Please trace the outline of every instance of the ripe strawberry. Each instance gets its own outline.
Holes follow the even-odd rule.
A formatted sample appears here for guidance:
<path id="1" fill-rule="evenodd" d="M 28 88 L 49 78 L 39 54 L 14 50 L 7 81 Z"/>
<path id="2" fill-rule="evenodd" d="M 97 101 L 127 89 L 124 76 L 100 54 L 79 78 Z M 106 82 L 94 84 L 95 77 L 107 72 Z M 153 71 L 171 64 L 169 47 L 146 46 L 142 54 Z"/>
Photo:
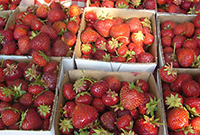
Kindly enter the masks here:
<path id="1" fill-rule="evenodd" d="M 93 107 L 89 105 L 83 104 L 80 104 L 76 105 L 76 106 L 73 111 L 72 117 L 72 121 L 74 126 L 75 127 L 79 129 L 89 126 L 97 119 L 99 114 L 98 114 L 97 110 Z"/>
<path id="2" fill-rule="evenodd" d="M 36 10 L 36 15 L 37 17 L 45 19 L 47 16 L 50 9 L 48 5 L 44 4 L 41 4 L 41 6 L 40 4 Z"/>
<path id="3" fill-rule="evenodd" d="M 178 24 L 174 29 L 174 34 L 177 35 L 184 35 L 186 32 L 186 27 L 185 22 Z"/>
<path id="4" fill-rule="evenodd" d="M 11 55 L 15 54 L 15 53 L 17 50 L 17 46 L 15 41 L 10 41 L 8 42 L 4 45 L 2 51 L 1 49 L 1 54 L 7 55 Z"/>
<path id="5" fill-rule="evenodd" d="M 38 67 L 34 62 L 30 62 L 24 69 L 23 76 L 27 81 L 34 81 L 37 77 L 37 76 L 41 74 L 40 71 L 39 65 Z"/>
<path id="6" fill-rule="evenodd" d="M 149 116 L 144 116 L 144 118 L 141 118 L 136 121 L 134 128 L 136 133 L 142 135 L 148 134 L 157 135 L 158 131 L 158 127 L 152 118 L 147 117 Z"/>
<path id="7" fill-rule="evenodd" d="M 131 39 L 133 42 L 134 43 L 138 45 L 143 46 L 144 35 L 143 35 L 142 31 L 138 31 L 136 34 L 136 32 L 131 34 Z"/>
<path id="8" fill-rule="evenodd" d="M 56 61 L 52 60 L 48 62 L 43 68 L 43 72 L 47 72 L 50 71 L 55 72 L 57 69 L 58 71 L 59 63 Z"/>
<path id="9" fill-rule="evenodd" d="M 37 107 L 37 111 L 39 115 L 42 119 L 48 119 L 51 115 L 52 110 L 50 106 L 46 105 L 39 105 L 41 106 Z"/>
<path id="10" fill-rule="evenodd" d="M 186 39 L 186 37 L 182 35 L 176 35 L 172 40 L 172 47 L 176 49 L 181 48 L 182 48 L 183 44 Z"/>
<path id="11" fill-rule="evenodd" d="M 114 8 L 115 4 L 114 1 L 108 0 L 104 0 L 106 1 L 102 1 L 101 5 L 99 7 L 113 8 Z M 99 3 L 97 2 L 95 5 L 99 6 L 97 4 Z"/>
<path id="12" fill-rule="evenodd" d="M 55 8 L 57 9 L 50 9 L 48 13 L 47 18 L 49 21 L 53 23 L 57 21 L 63 21 L 65 16 L 65 12 L 61 9 L 57 8 L 59 9 Z"/>
<path id="13" fill-rule="evenodd" d="M 182 107 L 183 105 L 183 99 L 182 95 L 179 94 L 179 93 L 171 91 L 172 90 L 165 90 L 163 93 L 164 104 L 166 108 L 169 108 L 167 109 L 174 107 Z"/>
<path id="14" fill-rule="evenodd" d="M 63 36 L 60 38 L 70 47 L 71 47 L 75 45 L 77 36 L 75 36 L 77 35 L 71 32 L 72 31 L 69 31 L 65 32 Z"/>
<path id="15" fill-rule="evenodd" d="M 139 54 L 138 54 L 137 58 L 137 62 L 142 63 L 150 63 L 154 62 L 154 57 L 151 53 L 147 52 L 143 52 Z"/>
<path id="16" fill-rule="evenodd" d="M 59 35 L 63 35 L 67 28 L 67 24 L 62 21 L 57 21 L 53 23 L 52 26 L 55 30 L 56 28 L 56 30 L 58 34 Z"/>
<path id="17" fill-rule="evenodd" d="M 140 92 L 133 88 L 133 90 L 130 86 L 128 87 L 129 86 L 124 86 L 121 88 L 120 95 L 120 100 L 121 104 L 123 107 L 124 108 L 130 110 L 137 108 L 140 104 L 141 105 L 144 100 L 144 96 L 142 92 Z"/>
<path id="18" fill-rule="evenodd" d="M 0 130 L 5 130 L 6 128 L 6 126 L 2 120 L 2 118 L 0 118 Z"/>
<path id="19" fill-rule="evenodd" d="M 50 122 L 50 118 L 46 118 L 48 119 L 44 119 L 42 125 L 41 129 L 44 130 L 49 130 Z"/>
<path id="20" fill-rule="evenodd" d="M 82 92 L 78 93 L 75 97 L 75 103 L 78 104 L 82 103 L 83 104 L 88 104 L 88 106 L 91 102 L 93 98 L 91 94 L 88 92 Z"/>
<path id="21" fill-rule="evenodd" d="M 183 44 L 183 48 L 188 49 L 196 49 L 198 44 L 197 41 L 191 38 L 192 39 L 186 39 Z"/>
<path id="22" fill-rule="evenodd" d="M 94 42 L 96 41 L 98 37 L 100 37 L 98 33 L 94 30 L 90 29 L 86 29 L 82 31 L 80 38 L 83 43 Z"/>
<path id="23" fill-rule="evenodd" d="M 114 53 L 116 49 L 120 46 L 120 43 L 116 40 L 118 39 L 110 38 L 109 38 L 106 44 L 106 48 L 109 53 Z"/>
<path id="24" fill-rule="evenodd" d="M 126 23 L 130 28 L 130 32 L 135 32 L 133 33 L 140 31 L 142 31 L 142 25 L 139 19 L 140 18 L 135 17 L 128 19 L 126 22 Z"/>
<path id="25" fill-rule="evenodd" d="M 172 28 L 165 28 L 167 29 L 162 29 L 161 32 L 161 37 L 168 36 L 172 38 L 174 38 L 175 35 L 173 34 L 175 34 Z"/>
<path id="26" fill-rule="evenodd" d="M 23 94 L 20 98 L 19 101 L 19 103 L 26 107 L 31 107 L 33 105 L 33 101 L 34 99 L 33 94 L 32 94 L 28 92 L 28 93 Z"/>
<path id="27" fill-rule="evenodd" d="M 106 48 L 107 40 L 103 37 L 98 37 L 95 43 L 95 47 L 100 50 L 106 50 Z"/>
<path id="28" fill-rule="evenodd" d="M 127 54 L 128 48 L 126 45 L 122 45 L 117 48 L 117 53 L 119 56 L 123 56 Z"/>
<path id="29" fill-rule="evenodd" d="M 49 62 L 49 58 L 41 51 L 34 51 L 32 54 L 33 61 L 38 65 L 38 66 L 43 67 Z"/>
<path id="30" fill-rule="evenodd" d="M 123 63 L 121 62 L 126 62 L 126 58 L 125 58 L 121 56 L 117 56 L 115 57 L 111 57 L 111 61 L 114 62 L 118 62 Z"/>
<path id="31" fill-rule="evenodd" d="M 63 134 L 70 134 L 73 130 L 74 128 L 72 123 L 72 119 L 65 118 L 63 119 L 64 120 L 60 119 L 59 126 L 59 131 Z"/>
<path id="32" fill-rule="evenodd" d="M 64 117 L 67 117 L 72 118 L 72 113 L 76 105 L 77 104 L 73 101 L 70 101 L 66 102 L 67 103 L 63 106 L 62 110 L 63 108 L 63 113 Z"/>
<path id="33" fill-rule="evenodd" d="M 128 9 L 129 7 L 129 5 L 127 1 L 123 0 L 117 0 L 115 3 L 115 8 L 121 8 Z"/>
<path id="34" fill-rule="evenodd" d="M 39 115 L 35 110 L 34 108 L 31 108 L 27 109 L 23 115 L 22 119 L 21 123 L 22 121 L 22 127 L 20 127 L 24 130 L 35 130 L 40 129 L 42 125 L 42 121 Z"/>
<path id="35" fill-rule="evenodd" d="M 199 131 L 200 131 L 200 126 L 199 128 L 200 121 L 200 117 L 195 117 L 193 118 L 192 118 L 191 122 L 190 122 L 193 129 Z"/>
<path id="36" fill-rule="evenodd" d="M 130 115 L 124 115 L 120 117 L 119 117 L 116 122 L 116 125 L 118 129 L 122 131 L 123 130 L 127 131 L 131 129 L 132 129 L 133 125 L 133 121 Z"/>
<path id="37" fill-rule="evenodd" d="M 189 125 L 189 116 L 188 111 L 183 108 L 173 108 L 167 111 L 167 125 L 170 129 L 174 130 L 178 130 Z"/>
<path id="38" fill-rule="evenodd" d="M 41 105 L 53 105 L 54 99 L 54 93 L 53 92 L 49 90 L 50 91 L 46 91 L 40 95 L 37 96 L 34 101 L 34 106 L 39 107 Z"/>
<path id="39" fill-rule="evenodd" d="M 188 97 L 184 99 L 184 102 L 187 109 L 191 114 L 195 116 L 199 116 L 200 112 L 200 106 L 199 108 L 200 102 L 200 98 L 196 97 Z"/>
<path id="40" fill-rule="evenodd" d="M 8 4 L 7 4 L 3 2 L 1 2 L 0 5 L 0 11 L 7 10 L 8 10 Z"/>
<path id="41" fill-rule="evenodd" d="M 22 79 L 17 79 L 13 81 L 12 80 L 11 85 L 8 86 L 10 86 L 15 90 L 17 91 L 15 92 L 19 92 L 16 90 L 23 91 L 27 91 L 28 89 L 28 82 L 26 80 Z"/>
<path id="42" fill-rule="evenodd" d="M 56 39 L 58 35 L 57 30 L 53 27 L 49 25 L 45 25 L 47 24 L 43 25 L 42 26 L 40 30 L 40 32 L 47 33 L 49 36 L 51 40 L 52 40 Z"/>
<path id="43" fill-rule="evenodd" d="M 57 82 L 57 73 L 55 72 L 47 71 L 49 72 L 44 72 L 41 79 L 42 79 L 43 82 L 45 87 L 46 88 L 52 91 L 55 91 Z"/>
<path id="44" fill-rule="evenodd" d="M 93 96 L 98 97 L 102 97 L 104 93 L 108 91 L 109 87 L 107 82 L 103 80 L 99 80 L 101 81 L 98 81 L 92 84 L 90 88 L 90 91 Z"/>
<path id="45" fill-rule="evenodd" d="M 63 87 L 63 95 L 66 99 L 71 100 L 75 98 L 76 94 L 76 93 L 73 89 L 73 84 L 65 84 Z"/>
<path id="46" fill-rule="evenodd" d="M 67 30 L 71 31 L 72 33 L 77 34 L 77 33 L 79 29 L 79 25 L 76 21 L 72 20 L 73 21 L 68 21 L 68 23 L 66 25 Z"/>
<path id="47" fill-rule="evenodd" d="M 102 50 L 96 50 L 93 55 L 93 58 L 97 60 L 108 61 L 110 61 L 110 54 L 109 54 L 106 52 Z"/>
<path id="48" fill-rule="evenodd" d="M 28 35 L 28 30 L 24 28 L 15 28 L 13 35 L 14 35 L 14 39 L 17 40 L 21 37 Z"/>
<path id="49" fill-rule="evenodd" d="M 81 9 L 75 4 L 71 4 L 69 8 L 68 9 L 69 17 L 79 16 L 81 13 Z"/>
<path id="50" fill-rule="evenodd" d="M 177 79 L 170 84 L 170 86 L 171 90 L 176 92 L 181 93 L 181 87 L 183 82 L 188 79 L 192 79 L 192 76 L 188 73 L 180 73 L 179 75 L 178 73 Z"/>
<path id="51" fill-rule="evenodd" d="M 34 95 L 37 95 L 44 91 L 44 88 L 40 83 L 34 82 L 30 84 L 29 83 L 28 92 L 29 92 Z"/>
<path id="52" fill-rule="evenodd" d="M 62 40 L 58 40 L 53 44 L 53 48 L 52 55 L 55 56 L 67 56 L 67 55 L 69 51 L 69 46 Z"/>
<path id="53" fill-rule="evenodd" d="M 165 10 L 169 13 L 181 13 L 182 10 L 181 10 L 179 6 L 172 3 L 170 4 L 169 4 L 168 8 Z"/>
<path id="54" fill-rule="evenodd" d="M 194 23 L 195 28 L 199 28 L 200 26 L 200 22 L 199 24 L 200 20 L 200 16 L 196 16 L 193 20 L 193 25 Z"/>
<path id="55" fill-rule="evenodd" d="M 100 118 L 100 120 L 102 124 L 102 126 L 106 129 L 110 131 L 114 131 L 115 130 L 115 126 L 116 118 L 115 113 L 111 111 L 106 111 L 108 112 L 103 113 Z"/>
<path id="56" fill-rule="evenodd" d="M 192 37 L 194 33 L 195 27 L 193 23 L 191 22 L 186 22 L 184 23 L 185 27 L 186 31 L 185 30 L 184 36 L 188 37 Z"/>
<path id="57" fill-rule="evenodd" d="M 91 53 L 93 48 L 93 46 L 89 43 L 84 43 L 82 44 L 81 45 L 81 50 L 82 54 L 87 55 Z"/>
<path id="58" fill-rule="evenodd" d="M 23 36 L 19 38 L 18 41 L 18 45 L 19 51 L 23 54 L 28 54 L 31 48 L 30 44 L 30 40 L 29 36 Z"/>
<path id="59" fill-rule="evenodd" d="M 173 30 L 177 25 L 177 23 L 171 20 L 166 20 L 168 21 L 164 21 L 161 25 L 161 30 L 164 29 L 172 28 Z"/>
<path id="60" fill-rule="evenodd" d="M 177 71 L 174 70 L 172 66 L 173 65 L 166 64 L 166 65 L 161 67 L 159 71 L 160 78 L 164 81 L 170 83 L 176 80 L 177 78 Z"/>
<path id="61" fill-rule="evenodd" d="M 143 4 L 144 8 L 147 9 L 151 9 L 151 10 L 155 9 L 156 5 L 155 0 L 145 0 Z"/>
<path id="62" fill-rule="evenodd" d="M 102 98 L 95 98 L 94 96 L 94 100 L 93 98 L 91 105 L 95 108 L 96 108 L 98 112 L 103 112 L 105 110 L 105 106 L 101 99 Z"/>
<path id="63" fill-rule="evenodd" d="M 115 105 L 119 102 L 119 98 L 118 93 L 117 93 L 114 91 L 108 90 L 107 92 L 103 94 L 102 98 L 102 102 L 107 106 L 111 106 Z"/>
<path id="64" fill-rule="evenodd" d="M 152 34 L 148 33 L 146 34 L 145 34 L 143 43 L 146 45 L 150 45 L 153 44 L 154 40 L 154 36 Z"/>
<path id="65" fill-rule="evenodd" d="M 28 13 L 27 15 L 26 13 L 22 20 L 22 23 L 27 25 L 30 26 L 31 26 L 31 21 L 39 17 L 37 17 L 37 16 L 32 13 Z"/>
<path id="66" fill-rule="evenodd" d="M 10 1 L 12 5 L 13 4 L 19 5 L 21 1 L 22 0 L 12 0 Z"/>
<path id="67" fill-rule="evenodd" d="M 14 108 L 8 107 L 9 108 L 4 108 L 6 109 L 2 110 L 1 114 L 2 120 L 6 126 L 9 126 L 16 123 L 19 119 L 20 118 L 20 114 L 18 110 Z"/>
<path id="68" fill-rule="evenodd" d="M 9 65 L 11 64 L 6 64 L 6 66 L 3 71 L 4 71 L 5 76 L 6 78 L 6 80 L 8 80 L 12 81 L 18 79 L 22 76 L 23 72 L 23 70 L 17 65 L 19 64 L 12 63 L 14 64 Z"/>
<path id="69" fill-rule="evenodd" d="M 200 90 L 200 87 L 198 83 L 194 80 L 190 79 L 186 79 L 188 80 L 183 81 L 181 87 L 182 93 L 183 91 L 184 96 L 189 97 L 198 97 L 200 93 L 199 88 Z"/>
<path id="70" fill-rule="evenodd" d="M 50 48 L 50 38 L 48 34 L 44 33 L 40 33 L 40 34 L 35 36 L 30 42 L 31 49 L 36 50 L 44 51 L 45 52 L 49 50 Z"/>
<path id="71" fill-rule="evenodd" d="M 97 14 L 92 10 L 85 13 L 85 19 L 87 22 L 90 21 L 96 21 L 97 19 Z"/>
<path id="72" fill-rule="evenodd" d="M 104 80 L 108 83 L 109 89 L 113 90 L 111 91 L 119 92 L 121 88 L 121 83 L 117 77 L 115 76 L 108 76 L 103 79 Z"/>
<path id="73" fill-rule="evenodd" d="M 185 68 L 188 67 L 190 67 L 192 64 L 194 60 L 194 51 L 190 49 L 181 49 L 179 53 L 177 54 L 177 58 L 180 65 Z"/>
<path id="74" fill-rule="evenodd" d="M 95 30 L 104 37 L 109 37 L 110 36 L 110 32 L 111 28 L 115 23 L 115 20 L 113 19 L 105 19 L 103 20 L 97 20 L 94 25 L 95 26 Z"/>

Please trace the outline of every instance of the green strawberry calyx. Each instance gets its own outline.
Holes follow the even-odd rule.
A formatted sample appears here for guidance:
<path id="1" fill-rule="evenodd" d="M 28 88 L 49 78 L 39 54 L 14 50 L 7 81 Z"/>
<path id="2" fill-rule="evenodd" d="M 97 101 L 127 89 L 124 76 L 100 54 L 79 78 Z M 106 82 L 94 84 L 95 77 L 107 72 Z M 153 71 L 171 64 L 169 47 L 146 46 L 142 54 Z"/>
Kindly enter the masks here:
<path id="1" fill-rule="evenodd" d="M 172 93 L 170 97 L 166 97 L 166 102 L 165 100 L 166 105 L 170 106 L 167 108 L 169 109 L 175 107 L 182 107 L 183 106 L 181 102 L 179 102 L 183 99 L 182 98 L 178 98 L 178 94 L 175 95 L 175 97 Z"/>
<path id="2" fill-rule="evenodd" d="M 146 111 L 147 115 L 149 115 L 154 116 L 154 112 L 158 110 L 158 107 L 157 106 L 160 101 L 160 99 L 156 100 L 156 96 L 153 100 L 150 96 L 150 101 L 146 104 L 147 112 Z"/>
<path id="3" fill-rule="evenodd" d="M 60 131 L 62 129 L 64 133 L 66 130 L 69 132 L 69 130 L 74 128 L 72 124 L 72 117 L 71 119 L 67 118 L 63 118 L 65 119 L 60 119 L 59 125 L 60 129 L 59 127 Z"/>
<path id="4" fill-rule="evenodd" d="M 164 71 L 167 71 L 167 75 L 169 75 L 176 76 L 177 74 L 177 70 L 176 72 L 173 68 L 173 64 L 171 63 L 172 64 L 167 63 L 167 64 L 163 66 L 165 67 Z"/>

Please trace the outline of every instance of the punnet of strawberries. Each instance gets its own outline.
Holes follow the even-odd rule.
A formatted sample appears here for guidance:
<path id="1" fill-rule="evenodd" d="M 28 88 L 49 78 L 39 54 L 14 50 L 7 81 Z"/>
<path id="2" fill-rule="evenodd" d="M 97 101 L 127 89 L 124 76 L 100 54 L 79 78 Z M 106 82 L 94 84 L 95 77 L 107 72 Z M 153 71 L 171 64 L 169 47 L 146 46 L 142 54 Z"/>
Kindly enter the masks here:
<path id="1" fill-rule="evenodd" d="M 157 2 L 157 11 L 160 12 L 174 13 L 183 14 L 199 14 L 200 12 L 200 1 L 198 0 L 159 0 L 155 1 Z"/>
<path id="2" fill-rule="evenodd" d="M 58 129 L 58 134 L 67 134 L 82 135 L 80 134 L 89 135 L 98 135 L 102 134 L 111 135 L 148 135 L 146 134 L 156 135 L 161 134 L 161 130 L 162 124 L 161 122 L 162 116 L 160 112 L 161 108 L 159 96 L 156 84 L 154 78 L 151 73 L 139 73 L 117 72 L 109 72 L 90 70 L 69 70 L 65 75 L 62 85 L 61 91 L 59 95 L 58 109 L 56 119 L 56 129 Z"/>
<path id="3" fill-rule="evenodd" d="M 73 4 L 69 8 L 64 8 L 63 5 L 58 2 L 53 2 L 48 6 L 44 4 L 39 6 L 31 5 L 27 7 L 21 7 L 13 13 L 13 19 L 15 20 L 10 20 L 8 28 L 5 30 L 1 30 L 0 33 L 2 39 L 0 43 L 2 48 L 0 53 L 6 55 L 27 55 L 31 56 L 34 51 L 42 51 L 45 55 L 49 56 L 62 57 L 72 57 L 75 43 L 76 43 L 77 33 L 79 29 L 81 10 L 77 5 Z"/>
<path id="4" fill-rule="evenodd" d="M 145 16 L 137 16 L 137 13 L 130 10 L 123 14 L 122 9 L 110 9 L 106 10 L 106 8 L 99 10 L 101 9 L 88 8 L 83 15 L 85 22 L 81 22 L 85 24 L 85 26 L 81 32 L 80 37 L 80 47 L 77 49 L 80 49 L 81 53 L 80 57 L 86 59 L 98 60 L 102 61 L 111 62 L 134 63 L 153 63 L 156 61 L 155 54 L 156 51 L 153 53 L 152 49 L 156 42 L 155 35 L 155 31 L 153 31 L 152 23 L 153 17 L 150 15 L 153 15 L 153 12 Z M 142 13 L 138 11 L 138 14 L 141 15 Z M 134 17 L 134 13 L 136 14 Z M 127 13 L 129 16 L 128 18 Z"/>
<path id="5" fill-rule="evenodd" d="M 57 84 L 57 79 L 59 71 L 59 67 L 60 63 L 58 59 L 50 59 L 47 63 L 42 66 L 37 64 L 39 62 L 32 59 L 6 59 L 2 59 L 0 67 L 0 125 L 0 130 L 17 130 L 33 130 L 48 130 L 51 128 L 54 111 L 56 102 L 55 101 L 55 97 L 57 92 L 56 88 Z"/>
<path id="6" fill-rule="evenodd" d="M 9 10 L 15 10 L 21 2 L 23 0 L 0 0 L 0 11 Z"/>
<path id="7" fill-rule="evenodd" d="M 166 118 L 167 130 L 169 134 L 170 135 L 199 135 L 200 133 L 200 129 L 199 125 L 200 121 L 200 73 L 199 71 L 191 70 L 176 70 L 170 65 L 164 65 L 166 66 L 162 66 L 159 70 L 159 75 L 161 79 L 161 88 L 163 97 L 163 101 L 165 110 Z"/>
<path id="8" fill-rule="evenodd" d="M 154 0 L 90 0 L 90 2 L 89 6 L 92 7 L 100 7 L 113 8 L 130 9 L 143 9 L 152 10 L 156 10 L 156 1 Z"/>
<path id="9" fill-rule="evenodd" d="M 163 56 L 164 58 L 161 57 L 161 61 L 162 59 L 164 64 L 168 63 L 172 63 L 173 67 L 176 68 L 200 68 L 200 15 L 196 15 L 198 16 L 192 16 L 186 20 L 179 23 L 177 23 L 175 19 L 178 17 L 172 15 L 173 19 L 166 20 L 161 23 L 160 28 L 161 45 L 163 49 Z M 181 16 L 183 17 L 187 18 L 187 16 Z M 181 19 L 180 15 L 179 19 Z"/>

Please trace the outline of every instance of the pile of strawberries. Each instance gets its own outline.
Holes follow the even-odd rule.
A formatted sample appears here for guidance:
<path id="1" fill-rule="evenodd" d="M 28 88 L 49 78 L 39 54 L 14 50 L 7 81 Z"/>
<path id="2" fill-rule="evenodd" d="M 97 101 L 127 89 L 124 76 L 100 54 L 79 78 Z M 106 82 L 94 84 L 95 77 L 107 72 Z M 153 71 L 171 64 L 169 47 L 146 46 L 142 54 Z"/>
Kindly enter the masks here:
<path id="1" fill-rule="evenodd" d="M 171 65 L 166 65 L 162 67 L 161 67 L 159 71 L 160 77 L 162 80 L 162 86 L 163 100 L 165 108 L 166 114 L 166 121 L 169 133 L 169 135 L 185 135 L 183 134 L 192 135 L 199 135 L 200 133 L 200 129 L 199 125 L 200 121 L 200 74 L 198 73 L 193 74 L 193 75 L 187 72 L 183 72 L 177 73 L 177 71 L 173 69 Z"/>
<path id="2" fill-rule="evenodd" d="M 200 8 L 200 1 L 198 0 L 191 0 L 193 1 L 187 0 L 157 0 L 157 8 L 158 12 L 166 12 L 171 13 L 188 14 L 199 14 Z"/>
<path id="3" fill-rule="evenodd" d="M 197 15 L 190 23 L 189 21 L 185 21 L 179 24 L 171 20 L 164 21 L 161 25 L 161 43 L 163 47 L 163 52 L 165 63 L 172 63 L 174 68 L 180 68 L 178 67 L 185 68 L 200 68 L 200 19 L 200 15 Z"/>
<path id="4" fill-rule="evenodd" d="M 20 4 L 21 0 L 0 0 L 0 11 L 7 10 L 15 10 L 19 4 Z"/>
<path id="5" fill-rule="evenodd" d="M 2 60 L 0 68 L 0 115 L 1 113 L 0 122 L 0 129 L 3 130 L 7 129 L 12 130 L 20 130 L 18 129 L 27 130 L 49 130 L 51 122 L 52 110 L 55 105 L 54 99 L 56 91 L 58 69 L 59 65 L 59 62 L 53 60 L 49 60 L 44 66 L 38 66 L 36 61 L 32 60 L 33 59 L 19 62 L 11 59 L 5 59 L 7 60 Z"/>
<path id="6" fill-rule="evenodd" d="M 43 4 L 38 7 L 32 5 L 27 7 L 25 11 L 22 11 L 17 14 L 15 22 L 14 22 L 9 25 L 7 30 L 1 30 L 0 33 L 2 39 L 1 42 L 1 48 L 2 46 L 1 54 L 10 55 L 31 55 L 35 51 L 42 51 L 45 55 L 50 56 L 65 56 L 72 57 L 73 53 L 74 46 L 76 42 L 77 33 L 79 28 L 80 20 L 81 9 L 76 5 L 72 5 L 68 8 L 63 8 L 59 2 L 53 2 L 48 6 Z"/>
<path id="7" fill-rule="evenodd" d="M 86 28 L 82 31 L 80 36 L 81 44 L 80 48 L 82 53 L 82 58 L 92 59 L 104 61 L 123 62 L 129 62 L 136 63 L 134 62 L 143 63 L 151 63 L 155 61 L 154 57 L 149 51 L 149 49 L 154 42 L 154 36 L 152 32 L 151 24 L 151 20 L 146 17 L 139 18 L 135 17 L 127 19 L 123 19 L 122 17 L 110 17 L 108 13 L 108 15 L 103 14 L 99 16 L 92 10 L 86 12 L 84 17 L 86 21 Z"/>
<path id="8" fill-rule="evenodd" d="M 59 126 L 60 133 L 65 134 L 83 134 L 87 135 L 98 134 L 107 134 L 111 135 L 113 134 L 117 135 L 121 134 L 125 135 L 127 134 L 131 135 L 136 133 L 140 135 L 148 135 L 146 134 L 156 135 L 158 134 L 159 126 L 159 118 L 157 119 L 154 112 L 158 109 L 157 105 L 160 100 L 157 100 L 155 96 L 149 92 L 149 85 L 146 81 L 142 79 L 138 79 L 135 81 L 130 82 L 124 81 L 119 81 L 118 77 L 114 75 L 108 75 L 101 79 L 96 80 L 91 77 L 85 77 L 84 72 L 81 78 L 75 80 L 75 82 L 70 82 L 63 84 L 62 91 L 65 101 L 60 109 L 61 116 Z"/>
<path id="9" fill-rule="evenodd" d="M 132 9 L 142 9 L 155 10 L 156 4 L 155 0 L 90 0 L 91 4 L 88 6 L 93 7 L 99 7 L 114 8 Z"/>

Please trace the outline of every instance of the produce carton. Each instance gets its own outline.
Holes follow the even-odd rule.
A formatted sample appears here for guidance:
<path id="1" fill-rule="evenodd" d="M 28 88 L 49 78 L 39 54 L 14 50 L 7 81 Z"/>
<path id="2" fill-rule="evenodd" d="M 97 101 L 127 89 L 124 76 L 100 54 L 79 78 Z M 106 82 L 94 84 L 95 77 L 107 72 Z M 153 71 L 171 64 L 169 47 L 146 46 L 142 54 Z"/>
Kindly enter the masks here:
<path id="1" fill-rule="evenodd" d="M 163 95 L 162 82 L 163 82 L 160 77 L 159 72 L 159 68 L 157 71 L 157 83 L 160 95 L 161 95 L 160 99 L 161 99 L 162 108 L 163 108 L 161 111 L 163 119 L 163 123 L 165 123 L 164 128 L 165 135 L 168 135 L 169 133 L 169 131 L 167 125 L 166 114 L 166 110 L 164 104 Z M 200 70 L 183 69 L 177 68 L 176 68 L 175 71 L 177 71 L 177 74 L 184 73 L 188 73 L 192 75 L 193 79 L 196 79 L 197 76 L 200 75 Z"/>
<path id="2" fill-rule="evenodd" d="M 61 133 L 59 131 L 59 123 L 61 118 L 61 114 L 60 110 L 62 110 L 61 108 L 64 106 L 67 100 L 64 98 L 63 93 L 62 94 L 64 84 L 69 83 L 73 83 L 78 79 L 82 77 L 83 77 L 83 71 L 85 76 L 86 77 L 90 77 L 96 80 L 98 80 L 102 79 L 107 76 L 111 75 L 116 77 L 120 80 L 118 81 L 124 81 L 133 82 L 137 80 L 138 79 L 143 79 L 148 83 L 149 87 L 149 92 L 153 94 L 157 99 L 160 99 L 160 94 L 158 90 L 157 85 L 154 78 L 153 74 L 148 72 L 109 72 L 105 71 L 87 70 L 67 70 L 65 74 L 63 80 L 61 80 L 62 84 L 61 83 L 61 88 L 59 94 L 59 99 L 58 103 L 56 116 L 55 123 L 55 134 L 57 135 L 61 135 Z M 155 117 L 158 118 L 160 118 L 160 121 L 163 121 L 162 110 L 163 109 L 162 106 L 161 102 L 158 102 L 158 109 L 155 113 Z M 158 135 L 162 135 L 164 134 L 163 130 L 163 126 L 161 125 L 159 128 Z"/>
<path id="3" fill-rule="evenodd" d="M 50 117 L 50 121 L 49 128 L 48 130 L 7 130 L 9 129 L 5 130 L 0 130 L 0 134 L 5 135 L 14 135 L 12 134 L 19 135 L 28 135 L 26 134 L 35 135 L 55 135 L 54 123 L 55 119 L 56 110 L 58 98 L 58 91 L 60 79 L 60 71 L 63 69 L 59 69 L 57 76 L 57 82 L 56 86 L 55 93 L 54 101 L 52 109 L 52 113 Z M 15 56 L 16 57 L 11 56 L 1 55 L 0 57 L 0 61 L 8 59 L 10 59 L 14 60 L 18 62 L 24 62 L 28 64 L 28 63 L 32 61 L 32 58 L 31 57 Z M 59 62 L 59 67 L 63 67 L 61 65 L 61 58 L 57 57 L 51 58 L 49 59 L 52 60 Z"/>
<path id="4" fill-rule="evenodd" d="M 197 15 L 192 15 L 176 14 L 169 14 L 161 13 L 157 13 L 157 26 L 158 42 L 158 51 L 159 65 L 160 67 L 164 65 L 165 63 L 164 55 L 163 52 L 163 48 L 161 40 L 161 24 L 166 21 L 169 20 L 173 21 L 178 24 L 182 23 L 183 22 L 188 22 L 186 21 L 192 22 L 192 21 L 196 16 Z M 190 69 L 194 69 L 195 70 L 194 68 L 190 68 Z"/>
<path id="5" fill-rule="evenodd" d="M 75 49 L 75 61 L 78 69 L 87 69 L 96 70 L 115 71 L 144 71 L 153 72 L 157 64 L 157 42 L 156 29 L 155 12 L 153 11 L 144 11 L 127 9 L 107 8 L 100 8 L 90 7 L 86 7 L 84 10 L 82 19 L 79 32 L 78 35 L 78 37 Z M 152 24 L 152 29 L 154 37 L 154 41 L 153 45 L 148 49 L 150 49 L 150 53 L 154 56 L 155 60 L 155 62 L 151 63 L 132 63 L 134 64 L 129 63 L 111 62 L 100 61 L 88 59 L 85 59 L 81 58 L 81 52 L 80 47 L 81 49 L 81 43 L 80 36 L 86 26 L 86 22 L 84 17 L 86 12 L 91 11 L 93 11 L 92 10 L 96 12 L 97 16 L 100 16 L 103 11 L 105 15 L 107 14 L 112 17 L 121 17 L 125 19 L 127 19 L 135 17 L 141 18 L 142 17 L 147 17 L 151 20 Z"/>

